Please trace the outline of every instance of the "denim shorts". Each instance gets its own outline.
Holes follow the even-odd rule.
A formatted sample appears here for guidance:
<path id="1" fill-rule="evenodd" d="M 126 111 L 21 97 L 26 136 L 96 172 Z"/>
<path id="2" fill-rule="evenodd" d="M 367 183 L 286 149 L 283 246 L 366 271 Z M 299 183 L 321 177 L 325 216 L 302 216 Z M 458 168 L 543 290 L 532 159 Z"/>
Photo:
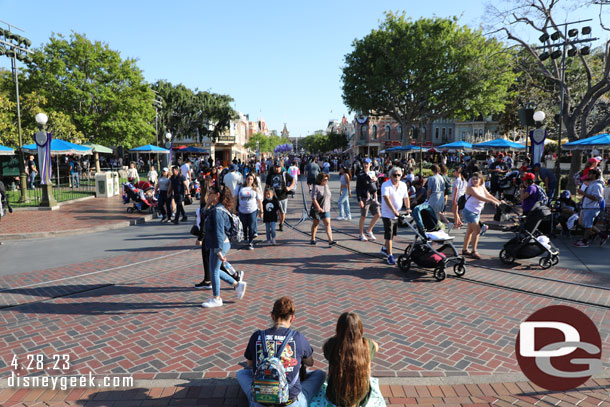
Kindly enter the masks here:
<path id="1" fill-rule="evenodd" d="M 601 211 L 598 209 L 583 209 L 582 212 L 582 217 L 583 227 L 586 229 L 592 228 L 595 219 Z"/>
<path id="2" fill-rule="evenodd" d="M 312 219 L 319 220 L 321 220 L 332 217 L 330 212 L 320 212 L 316 211 L 312 208 L 310 212 L 310 217 L 311 215 Z"/>
<path id="3" fill-rule="evenodd" d="M 462 218 L 465 223 L 479 223 L 480 215 L 479 213 L 473 212 L 467 209 L 463 209 L 462 212 Z"/>

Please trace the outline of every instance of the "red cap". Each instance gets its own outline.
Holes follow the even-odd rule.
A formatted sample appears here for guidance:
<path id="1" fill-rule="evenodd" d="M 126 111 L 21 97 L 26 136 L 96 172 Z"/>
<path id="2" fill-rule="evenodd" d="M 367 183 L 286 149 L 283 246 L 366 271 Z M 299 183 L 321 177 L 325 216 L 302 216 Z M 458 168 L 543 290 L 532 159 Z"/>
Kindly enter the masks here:
<path id="1" fill-rule="evenodd" d="M 522 179 L 523 181 L 530 180 L 535 180 L 535 175 L 533 173 L 527 172 L 523 175 Z"/>
<path id="2" fill-rule="evenodd" d="M 593 157 L 589 159 L 589 163 L 598 163 L 601 161 L 595 157 Z"/>

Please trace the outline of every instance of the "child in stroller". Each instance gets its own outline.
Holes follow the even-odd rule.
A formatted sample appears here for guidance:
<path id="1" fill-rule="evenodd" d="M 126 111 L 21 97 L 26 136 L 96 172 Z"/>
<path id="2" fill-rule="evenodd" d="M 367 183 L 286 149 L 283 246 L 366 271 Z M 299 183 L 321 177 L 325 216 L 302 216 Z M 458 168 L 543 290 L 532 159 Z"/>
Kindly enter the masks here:
<path id="1" fill-rule="evenodd" d="M 540 227 L 543 222 L 550 222 L 551 210 L 546 206 L 537 202 L 527 216 L 521 216 L 519 225 L 515 232 L 516 236 L 505 244 L 499 255 L 501 261 L 506 264 L 510 264 L 514 263 L 516 259 L 528 259 L 540 256 L 539 264 L 543 269 L 547 269 L 555 265 L 559 262 L 559 251 L 552 243 L 549 238 L 540 231 Z"/>
<path id="2" fill-rule="evenodd" d="M 453 264 L 453 269 L 456 276 L 460 277 L 464 275 L 466 271 L 464 257 L 459 254 L 452 242 L 454 237 L 449 235 L 440 229 L 438 220 L 432 207 L 425 203 L 419 205 L 414 208 L 410 216 L 402 215 L 399 219 L 399 225 L 409 227 L 415 234 L 415 238 L 414 242 L 406 247 L 404 253 L 398 259 L 397 263 L 399 268 L 405 272 L 409 271 L 412 262 L 423 268 L 430 268 L 434 270 L 433 274 L 437 281 L 443 281 L 446 277 L 445 269 Z M 433 248 L 433 243 L 442 244 L 438 249 Z"/>
<path id="3" fill-rule="evenodd" d="M 141 181 L 135 184 L 132 184 L 134 178 L 129 178 L 127 183 L 123 183 L 123 204 L 127 204 L 131 201 L 134 202 L 133 206 L 127 208 L 127 213 L 132 213 L 136 210 L 140 213 L 147 210 L 149 212 L 155 214 L 157 207 L 157 201 L 154 195 L 154 189 L 151 184 L 146 181 Z"/>

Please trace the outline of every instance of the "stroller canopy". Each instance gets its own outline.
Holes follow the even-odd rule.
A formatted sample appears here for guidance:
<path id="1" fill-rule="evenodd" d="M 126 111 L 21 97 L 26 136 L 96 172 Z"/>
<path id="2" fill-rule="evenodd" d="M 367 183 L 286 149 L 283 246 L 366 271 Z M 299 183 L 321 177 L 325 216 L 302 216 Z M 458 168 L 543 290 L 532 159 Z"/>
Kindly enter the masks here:
<path id="1" fill-rule="evenodd" d="M 417 225 L 418 229 L 423 232 L 429 231 L 433 231 L 437 229 L 438 220 L 434 211 L 430 205 L 426 203 L 422 203 L 414 208 L 411 214 L 414 220 Z"/>
<path id="2" fill-rule="evenodd" d="M 545 206 L 538 202 L 528 214 L 525 224 L 525 229 L 532 233 L 536 230 L 538 226 L 538 222 L 541 222 L 550 219 L 551 215 L 551 211 L 549 207 Z"/>

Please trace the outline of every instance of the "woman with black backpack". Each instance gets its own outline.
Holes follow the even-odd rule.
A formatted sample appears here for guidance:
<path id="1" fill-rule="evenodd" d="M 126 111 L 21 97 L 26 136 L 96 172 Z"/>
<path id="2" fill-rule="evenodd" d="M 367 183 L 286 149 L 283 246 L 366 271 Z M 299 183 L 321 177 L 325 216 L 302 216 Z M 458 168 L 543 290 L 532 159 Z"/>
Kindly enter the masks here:
<path id="1" fill-rule="evenodd" d="M 245 281 L 237 281 L 227 273 L 221 269 L 221 264 L 227 261 L 226 256 L 231 246 L 227 234 L 230 230 L 232 225 L 229 211 L 233 210 L 235 204 L 233 195 L 229 188 L 217 184 L 209 188 L 208 192 L 207 203 L 210 208 L 205 221 L 205 236 L 204 243 L 210 252 L 209 257 L 209 264 L 213 295 L 208 301 L 202 303 L 202 307 L 206 308 L 219 307 L 223 305 L 220 295 L 220 279 L 228 283 L 236 290 L 238 299 L 242 299 L 245 293 L 247 285 Z"/>

